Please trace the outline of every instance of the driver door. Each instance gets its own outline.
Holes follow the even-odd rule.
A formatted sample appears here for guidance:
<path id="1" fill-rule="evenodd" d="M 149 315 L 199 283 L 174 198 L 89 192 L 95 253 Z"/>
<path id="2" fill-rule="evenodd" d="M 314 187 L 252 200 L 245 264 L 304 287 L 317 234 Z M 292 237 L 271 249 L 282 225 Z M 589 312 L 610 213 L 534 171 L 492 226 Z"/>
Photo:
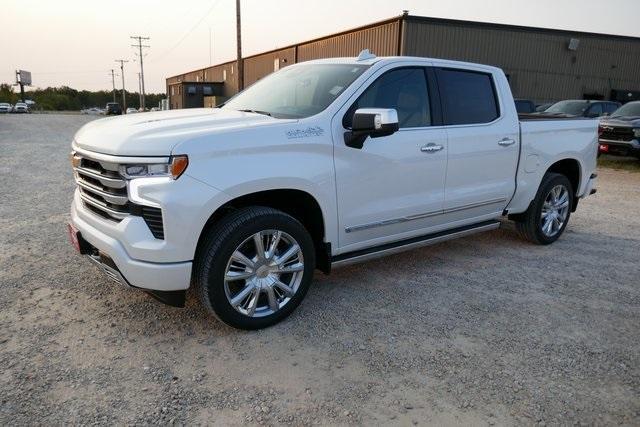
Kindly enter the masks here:
<path id="1" fill-rule="evenodd" d="M 428 233 L 442 223 L 447 156 L 447 134 L 434 118 L 432 112 L 434 84 L 428 77 L 427 67 L 420 66 L 386 69 L 373 76 L 360 92 L 356 93 L 344 111 L 338 114 L 334 120 L 342 120 L 341 125 L 334 125 L 335 160 L 339 230 L 339 254 Z M 350 121 L 357 108 L 393 108 L 397 110 L 399 122 L 399 130 L 390 136 L 367 139 L 361 149 L 347 147 L 344 142 L 344 132 L 350 128 Z"/>

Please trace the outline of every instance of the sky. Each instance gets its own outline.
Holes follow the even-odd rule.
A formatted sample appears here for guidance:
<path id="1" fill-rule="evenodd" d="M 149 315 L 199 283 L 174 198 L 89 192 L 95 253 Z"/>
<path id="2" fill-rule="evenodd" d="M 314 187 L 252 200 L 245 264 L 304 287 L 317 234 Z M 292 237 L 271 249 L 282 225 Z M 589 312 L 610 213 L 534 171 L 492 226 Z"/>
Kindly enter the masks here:
<path id="1" fill-rule="evenodd" d="M 31 70 L 34 86 L 42 87 L 66 85 L 78 89 L 96 90 L 112 88 L 110 69 L 117 71 L 116 88 L 122 88 L 119 66 L 114 59 L 127 59 L 124 75 L 127 90 L 138 91 L 139 62 L 130 35 L 150 36 L 144 58 L 146 92 L 165 92 L 165 77 L 235 59 L 235 0 L 108 0 L 0 0 L 2 37 L 0 41 L 0 83 L 15 83 L 15 69 Z M 343 0 L 242 0 L 243 54 L 245 56 L 281 47 L 396 16 L 406 9 L 413 15 L 623 35 L 640 37 L 640 0 Z"/>

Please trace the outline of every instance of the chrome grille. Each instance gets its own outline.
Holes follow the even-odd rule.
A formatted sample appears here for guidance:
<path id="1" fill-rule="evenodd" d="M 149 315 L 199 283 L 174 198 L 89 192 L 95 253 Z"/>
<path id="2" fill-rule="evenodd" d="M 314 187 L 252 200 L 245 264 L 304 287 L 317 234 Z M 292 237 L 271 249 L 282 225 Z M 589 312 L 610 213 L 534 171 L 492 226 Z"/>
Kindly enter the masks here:
<path id="1" fill-rule="evenodd" d="M 119 164 L 94 160 L 79 154 L 74 153 L 74 177 L 84 204 L 93 212 L 105 218 L 115 221 L 120 221 L 130 214 L 130 209 L 127 191 L 126 181 L 118 172 Z"/>
<path id="2" fill-rule="evenodd" d="M 113 221 L 118 222 L 131 215 L 142 217 L 155 239 L 164 239 L 164 232 L 162 212 L 161 208 L 139 205 L 129 201 L 127 181 L 119 172 L 120 163 L 116 163 L 92 158 L 83 153 L 73 152 L 73 164 L 74 178 L 79 190 L 84 207 L 91 212 L 103 218 Z"/>

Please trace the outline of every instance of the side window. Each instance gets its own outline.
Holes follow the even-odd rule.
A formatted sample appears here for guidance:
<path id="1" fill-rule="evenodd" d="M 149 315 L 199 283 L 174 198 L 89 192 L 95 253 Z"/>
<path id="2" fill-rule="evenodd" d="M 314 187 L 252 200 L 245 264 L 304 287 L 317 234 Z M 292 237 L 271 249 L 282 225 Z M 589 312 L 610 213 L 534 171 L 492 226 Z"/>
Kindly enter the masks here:
<path id="1" fill-rule="evenodd" d="M 442 102 L 444 125 L 478 124 L 491 122 L 499 117 L 499 109 L 492 77 L 490 74 L 472 71 L 455 69 L 437 69 L 436 71 Z"/>
<path id="2" fill-rule="evenodd" d="M 587 115 L 592 116 L 598 116 L 602 115 L 603 112 L 602 105 L 601 103 L 597 103 L 593 105 L 592 105 L 590 109 L 588 111 Z"/>
<path id="3" fill-rule="evenodd" d="M 343 124 L 346 128 L 350 128 L 354 112 L 360 108 L 393 108 L 397 110 L 400 128 L 422 127 L 431 125 L 431 117 L 429 99 L 425 73 L 422 68 L 404 68 L 390 71 L 384 74 L 371 84 L 351 107 L 346 114 L 343 120 Z"/>
<path id="4" fill-rule="evenodd" d="M 611 114 L 612 113 L 618 108 L 618 105 L 613 103 L 608 103 L 606 104 L 605 105 L 604 112 L 607 113 Z"/>

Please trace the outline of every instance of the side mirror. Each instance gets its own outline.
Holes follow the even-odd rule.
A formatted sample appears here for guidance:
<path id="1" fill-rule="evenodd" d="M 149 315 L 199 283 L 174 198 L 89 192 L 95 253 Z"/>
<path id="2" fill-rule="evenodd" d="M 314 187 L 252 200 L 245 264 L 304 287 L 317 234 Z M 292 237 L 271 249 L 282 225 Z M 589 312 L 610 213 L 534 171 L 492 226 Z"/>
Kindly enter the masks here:
<path id="1" fill-rule="evenodd" d="M 370 108 L 363 108 L 355 111 L 352 121 L 352 129 L 344 133 L 345 145 L 354 148 L 361 149 L 367 137 L 374 138 L 388 136 L 398 131 L 399 127 L 397 111 L 394 109 Z"/>

